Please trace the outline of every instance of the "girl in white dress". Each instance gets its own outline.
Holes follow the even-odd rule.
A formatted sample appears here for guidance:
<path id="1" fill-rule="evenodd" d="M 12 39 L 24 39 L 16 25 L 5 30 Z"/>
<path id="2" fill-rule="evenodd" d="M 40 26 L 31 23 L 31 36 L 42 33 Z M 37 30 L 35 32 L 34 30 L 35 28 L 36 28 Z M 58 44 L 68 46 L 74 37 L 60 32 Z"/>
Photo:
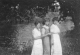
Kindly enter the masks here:
<path id="1" fill-rule="evenodd" d="M 59 27 L 56 25 L 60 24 L 57 22 L 59 21 L 53 20 L 54 24 L 52 24 L 50 28 L 50 32 L 54 33 L 51 35 L 51 55 L 62 55 L 62 48 L 60 38 L 60 34 L 59 36 L 60 31 Z"/>
<path id="2" fill-rule="evenodd" d="M 31 55 L 43 55 L 43 51 L 42 38 L 45 37 L 47 35 L 51 34 L 50 33 L 42 35 L 41 33 L 41 29 L 40 26 L 41 28 L 41 23 L 37 21 L 35 23 L 35 27 L 32 31 L 33 39 L 34 37 L 34 42 Z"/>

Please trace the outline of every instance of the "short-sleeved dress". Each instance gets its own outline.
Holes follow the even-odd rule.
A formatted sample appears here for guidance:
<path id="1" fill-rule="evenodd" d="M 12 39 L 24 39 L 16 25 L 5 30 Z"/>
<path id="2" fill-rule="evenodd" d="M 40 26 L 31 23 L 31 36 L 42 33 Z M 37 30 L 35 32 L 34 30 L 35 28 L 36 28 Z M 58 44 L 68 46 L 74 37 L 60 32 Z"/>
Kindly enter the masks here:
<path id="1" fill-rule="evenodd" d="M 34 42 L 31 55 L 43 55 L 43 48 L 42 43 L 42 39 L 36 39 L 38 40 L 34 40 Z M 41 35 L 40 29 L 39 31 L 37 28 L 34 28 L 32 32 L 32 34 L 34 38 L 42 36 Z"/>
<path id="2" fill-rule="evenodd" d="M 50 28 L 50 32 L 56 33 L 57 34 L 52 34 L 51 37 L 51 42 L 53 45 L 51 47 L 51 55 L 62 55 L 62 48 L 60 38 L 60 34 L 59 36 L 60 31 L 59 27 L 56 25 L 52 24 Z"/>

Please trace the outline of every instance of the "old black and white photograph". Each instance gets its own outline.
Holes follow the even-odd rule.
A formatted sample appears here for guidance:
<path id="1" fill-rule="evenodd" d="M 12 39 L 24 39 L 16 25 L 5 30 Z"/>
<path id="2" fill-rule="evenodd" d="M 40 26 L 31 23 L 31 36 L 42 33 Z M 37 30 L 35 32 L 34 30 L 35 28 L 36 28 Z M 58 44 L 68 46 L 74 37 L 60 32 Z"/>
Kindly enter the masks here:
<path id="1" fill-rule="evenodd" d="M 80 0 L 0 0 L 0 55 L 80 55 Z"/>

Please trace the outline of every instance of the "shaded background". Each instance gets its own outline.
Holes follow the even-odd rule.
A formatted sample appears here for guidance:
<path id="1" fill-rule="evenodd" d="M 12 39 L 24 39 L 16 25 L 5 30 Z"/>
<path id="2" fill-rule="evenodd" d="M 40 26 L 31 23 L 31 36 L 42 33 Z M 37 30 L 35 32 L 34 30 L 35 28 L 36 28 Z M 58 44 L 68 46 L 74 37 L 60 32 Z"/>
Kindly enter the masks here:
<path id="1" fill-rule="evenodd" d="M 16 35 L 18 28 L 21 30 L 30 23 L 33 21 L 30 19 L 29 18 L 31 17 L 25 18 L 27 17 L 26 13 L 27 14 L 25 10 L 31 10 L 29 9 L 36 7 L 36 6 L 47 7 L 45 8 L 45 12 L 47 11 L 46 9 L 49 5 L 51 9 L 55 9 L 50 5 L 55 1 L 53 0 L 0 0 L 0 45 L 1 49 L 0 51 L 4 52 L 0 54 L 2 55 L 6 55 L 4 54 L 11 55 L 10 51 L 11 52 L 12 51 L 12 54 L 15 54 L 16 52 L 17 55 L 21 53 L 16 51 L 16 50 L 14 51 L 12 50 L 14 48 L 13 45 L 15 44 L 12 44 L 13 40 L 12 42 L 13 38 L 16 38 Z M 80 26 L 80 22 L 79 24 L 80 18 L 80 0 L 57 0 L 59 1 L 61 6 L 61 10 L 59 11 L 62 11 L 65 18 L 67 16 L 72 16 L 74 24 L 75 24 L 75 29 L 69 32 L 66 32 L 68 33 L 64 36 L 62 36 L 61 41 L 62 39 L 63 53 L 65 55 L 79 55 L 80 53 L 80 46 L 79 41 L 80 43 L 80 36 L 79 38 L 80 34 L 80 28 L 79 30 Z M 19 9 L 14 8 L 19 4 Z M 24 55 L 26 55 L 28 51 L 24 51 Z M 9 50 L 7 53 L 6 51 L 8 47 L 10 49 Z M 15 9 L 10 8 L 12 7 Z M 19 17 L 18 15 L 19 13 Z M 26 18 L 26 22 L 25 20 Z M 12 48 L 11 50 L 10 48 Z M 30 21 L 27 21 L 28 20 Z M 26 25 L 23 25 L 24 24 Z"/>

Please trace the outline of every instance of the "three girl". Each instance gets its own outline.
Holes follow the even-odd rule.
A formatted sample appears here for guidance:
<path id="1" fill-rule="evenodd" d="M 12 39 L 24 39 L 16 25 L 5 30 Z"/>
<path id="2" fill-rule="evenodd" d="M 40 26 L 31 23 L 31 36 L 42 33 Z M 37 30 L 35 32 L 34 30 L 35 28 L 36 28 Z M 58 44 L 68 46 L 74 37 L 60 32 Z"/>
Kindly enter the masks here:
<path id="1" fill-rule="evenodd" d="M 59 24 L 58 21 L 53 19 L 52 23 L 53 21 L 52 25 L 48 25 L 50 24 L 49 20 L 46 21 L 44 25 L 42 25 L 42 22 L 38 21 L 35 22 L 35 27 L 32 32 L 34 39 L 34 43 L 31 55 L 62 55 L 62 49 L 60 39 L 60 35 L 59 37 L 60 30 L 58 26 L 57 25 Z M 50 37 L 51 37 L 51 38 L 50 39 Z"/>

